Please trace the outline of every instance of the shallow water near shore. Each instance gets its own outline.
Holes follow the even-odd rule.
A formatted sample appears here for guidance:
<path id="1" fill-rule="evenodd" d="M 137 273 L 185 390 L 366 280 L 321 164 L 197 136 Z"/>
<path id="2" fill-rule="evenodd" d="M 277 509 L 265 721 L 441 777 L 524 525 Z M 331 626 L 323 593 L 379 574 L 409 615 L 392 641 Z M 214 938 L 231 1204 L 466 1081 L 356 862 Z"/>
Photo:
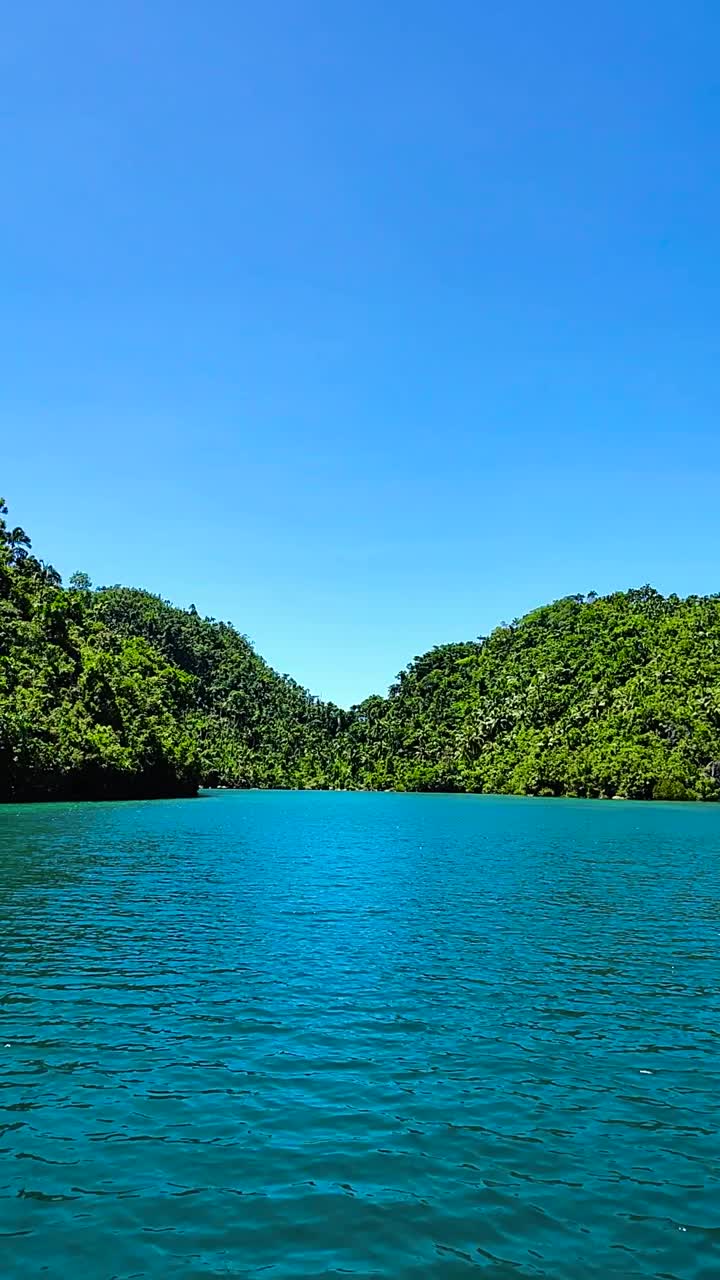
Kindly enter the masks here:
<path id="1" fill-rule="evenodd" d="M 212 792 L 192 801 L 5 807 L 0 812 L 0 1272 L 6 1280 L 34 1277 L 128 1280 L 135 1278 L 381 1276 L 401 1280 L 483 1274 L 487 1279 L 641 1277 L 715 1280 L 720 1272 L 720 807 L 454 796 Z"/>

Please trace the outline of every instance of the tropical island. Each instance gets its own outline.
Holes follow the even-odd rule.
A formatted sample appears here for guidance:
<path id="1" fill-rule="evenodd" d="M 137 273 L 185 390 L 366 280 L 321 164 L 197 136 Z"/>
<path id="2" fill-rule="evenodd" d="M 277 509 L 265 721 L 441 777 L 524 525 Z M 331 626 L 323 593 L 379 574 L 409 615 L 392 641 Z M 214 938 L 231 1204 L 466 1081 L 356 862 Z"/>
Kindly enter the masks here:
<path id="1" fill-rule="evenodd" d="M 603 798 L 719 800 L 720 792 L 720 596 L 665 597 L 649 587 L 603 596 L 575 595 L 541 608 L 474 641 L 440 645 L 409 663 L 385 697 L 373 696 L 347 710 L 318 700 L 290 678 L 271 669 L 232 625 L 199 616 L 140 589 L 113 586 L 93 590 L 87 575 L 76 572 L 65 587 L 53 567 L 33 554 L 29 535 L 9 522 L 6 504 L 0 499 L 0 801 L 194 796 L 199 787 L 277 788 L 479 792 Z"/>

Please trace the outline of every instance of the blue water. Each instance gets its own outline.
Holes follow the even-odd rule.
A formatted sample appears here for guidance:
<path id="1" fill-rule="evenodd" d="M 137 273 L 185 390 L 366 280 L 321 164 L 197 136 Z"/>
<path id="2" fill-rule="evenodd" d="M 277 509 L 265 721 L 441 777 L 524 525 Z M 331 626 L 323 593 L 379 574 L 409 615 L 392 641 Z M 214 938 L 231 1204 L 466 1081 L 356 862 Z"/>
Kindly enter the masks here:
<path id="1" fill-rule="evenodd" d="M 482 1274 L 489 1280 L 644 1277 L 716 1280 L 720 1273 L 720 807 L 545 801 L 483 797 L 215 792 L 193 801 L 0 808 L 0 1276 L 97 1280 L 149 1278 L 379 1276 L 402 1280 Z"/>

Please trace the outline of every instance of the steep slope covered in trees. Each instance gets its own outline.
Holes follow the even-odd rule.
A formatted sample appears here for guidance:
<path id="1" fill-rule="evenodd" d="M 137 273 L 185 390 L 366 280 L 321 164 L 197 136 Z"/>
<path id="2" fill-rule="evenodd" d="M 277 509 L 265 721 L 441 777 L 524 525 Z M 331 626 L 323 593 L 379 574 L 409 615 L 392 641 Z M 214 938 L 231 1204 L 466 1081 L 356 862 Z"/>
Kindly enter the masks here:
<path id="1" fill-rule="evenodd" d="M 149 796 L 194 794 L 200 782 L 211 785 L 315 787 L 340 784 L 344 774 L 335 743 L 348 715 L 310 696 L 293 681 L 274 672 L 230 625 L 200 618 L 194 610 L 180 610 L 144 591 L 116 587 L 93 592 L 85 575 L 75 574 L 68 589 L 63 588 L 57 573 L 30 553 L 30 541 L 22 529 L 8 527 L 6 506 L 0 500 L 0 799 Z"/>
<path id="2" fill-rule="evenodd" d="M 423 790 L 460 790 L 600 797 L 717 799 L 720 753 L 720 600 L 716 597 L 664 598 L 649 587 L 601 598 L 576 596 L 537 610 L 477 643 L 442 646 L 415 660 L 399 678 L 387 700 L 371 700 L 360 708 L 349 731 L 354 775 L 364 784 Z"/>
<path id="3" fill-rule="evenodd" d="M 451 790 L 600 797 L 720 799 L 720 597 L 665 598 L 649 588 L 611 595 L 565 598 L 475 642 L 442 645 L 410 663 L 386 698 L 375 696 L 346 712 L 314 698 L 292 680 L 273 671 L 233 627 L 175 607 L 144 591 L 119 587 L 91 591 L 86 575 L 76 574 L 66 589 L 52 568 L 33 555 L 25 532 L 9 525 L 0 500 L 0 800 L 188 795 L 203 785 Z"/>
<path id="4" fill-rule="evenodd" d="M 181 610 L 144 591 L 115 587 L 94 593 L 94 615 L 116 635 L 128 640 L 139 635 L 173 665 L 192 677 L 191 702 L 185 723 L 197 748 L 203 784 L 266 787 L 322 787 L 340 782 L 337 744 L 349 714 L 312 696 L 289 677 L 278 675 L 256 654 L 250 643 L 229 624 L 201 618 L 194 610 Z"/>
<path id="5" fill-rule="evenodd" d="M 63 590 L 57 572 L 31 554 L 29 540 L 22 529 L 7 526 L 5 505 L 0 499 L 0 799 L 99 798 L 193 794 L 198 787 L 199 763 L 196 748 L 184 725 L 191 679 L 138 636 L 122 637 L 104 625 L 91 606 L 92 595 L 78 589 Z"/>

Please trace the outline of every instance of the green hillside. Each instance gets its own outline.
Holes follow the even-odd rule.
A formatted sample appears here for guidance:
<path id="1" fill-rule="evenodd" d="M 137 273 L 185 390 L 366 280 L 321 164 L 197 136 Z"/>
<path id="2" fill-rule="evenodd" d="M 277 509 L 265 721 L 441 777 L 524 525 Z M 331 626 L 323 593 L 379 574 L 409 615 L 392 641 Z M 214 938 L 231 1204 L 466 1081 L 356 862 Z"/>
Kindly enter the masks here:
<path id="1" fill-rule="evenodd" d="M 0 799 L 101 798 L 195 794 L 199 783 L 270 787 L 323 786 L 339 777 L 334 743 L 348 716 L 310 696 L 293 681 L 272 671 L 232 627 L 174 607 L 146 592 L 124 588 L 92 590 L 82 573 L 65 589 L 54 569 L 31 554 L 28 535 L 8 524 L 6 506 L 0 502 Z"/>
<path id="2" fill-rule="evenodd" d="M 559 600 L 475 642 L 442 645 L 410 663 L 386 698 L 374 696 L 347 712 L 317 700 L 292 680 L 273 671 L 232 626 L 182 610 L 142 590 L 116 587 L 93 590 L 81 573 L 65 588 L 53 568 L 33 555 L 27 534 L 8 523 L 6 506 L 0 502 L 0 799 L 107 798 L 194 794 L 198 785 L 480 791 L 541 795 L 714 800 L 720 798 L 720 601 L 719 597 L 664 598 L 649 587 L 599 598 L 578 596 Z"/>
<path id="3" fill-rule="evenodd" d="M 720 752 L 720 598 L 665 598 L 648 587 L 602 598 L 575 596 L 539 609 L 477 643 L 441 646 L 413 661 L 384 700 L 371 700 L 360 708 L 350 731 L 354 774 L 364 785 L 427 790 L 460 790 L 597 797 L 717 799 Z"/>
<path id="4" fill-rule="evenodd" d="M 335 780 L 338 736 L 350 717 L 335 706 L 319 701 L 290 678 L 276 674 L 256 653 L 249 642 L 229 624 L 201 618 L 194 610 L 177 609 L 161 599 L 139 590 L 116 587 L 94 593 L 93 615 L 116 636 L 128 641 L 138 635 L 172 666 L 191 678 L 189 699 L 183 724 L 194 743 L 203 784 L 254 787 L 322 787 Z"/>

